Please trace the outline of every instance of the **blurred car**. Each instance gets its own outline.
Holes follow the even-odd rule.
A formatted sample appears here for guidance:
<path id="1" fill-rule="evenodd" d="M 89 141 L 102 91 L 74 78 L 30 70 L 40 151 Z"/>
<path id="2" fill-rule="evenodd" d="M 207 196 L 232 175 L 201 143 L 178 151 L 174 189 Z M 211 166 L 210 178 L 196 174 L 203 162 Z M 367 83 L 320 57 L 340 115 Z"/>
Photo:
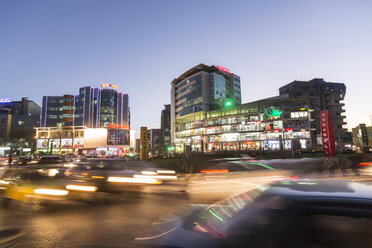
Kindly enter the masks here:
<path id="1" fill-rule="evenodd" d="M 148 236 L 135 238 L 136 240 L 149 247 L 252 247 L 338 247 L 371 247 L 372 241 L 372 231 L 370 227 L 372 223 L 372 185 L 368 184 L 348 181 L 302 180 L 281 180 L 268 187 L 261 187 L 229 198 L 209 206 L 193 206 L 189 213 L 181 217 L 170 217 L 154 223 L 156 227 L 150 232 Z"/>
<path id="2" fill-rule="evenodd" d="M 61 164 L 63 161 L 61 157 L 59 156 L 55 156 L 49 155 L 51 156 L 44 156 L 40 157 L 39 164 Z"/>
<path id="3" fill-rule="evenodd" d="M 293 171 L 278 169 L 254 160 L 241 158 L 230 158 L 226 159 L 220 159 L 207 161 L 206 168 L 201 170 L 199 174 L 191 175 L 188 181 L 187 192 L 191 199 L 206 203 L 227 197 L 233 194 L 238 194 L 261 185 L 265 185 L 272 182 L 274 180 L 293 177 Z"/>
<path id="4" fill-rule="evenodd" d="M 0 192 L 4 202 L 9 202 L 9 200 L 13 200 L 26 203 L 41 204 L 59 203 L 72 201 L 89 199 L 93 197 L 92 193 L 96 191 L 97 187 L 93 184 L 82 181 L 78 181 L 66 180 L 64 173 L 63 168 L 59 167 L 42 167 L 35 166 L 31 167 L 10 168 L 6 170 L 0 182 Z"/>
<path id="5" fill-rule="evenodd" d="M 129 191 L 134 192 L 141 192 L 144 184 L 160 184 L 162 181 L 155 179 L 142 177 L 140 172 L 134 169 L 128 168 L 122 165 L 120 161 L 106 160 L 98 160 L 94 161 L 84 162 L 72 164 L 64 164 L 64 167 L 68 168 L 64 174 L 70 178 L 77 179 L 82 179 L 87 181 L 92 182 L 98 187 L 98 191 L 103 192 L 125 192 Z M 135 177 L 136 175 L 140 177 Z"/>

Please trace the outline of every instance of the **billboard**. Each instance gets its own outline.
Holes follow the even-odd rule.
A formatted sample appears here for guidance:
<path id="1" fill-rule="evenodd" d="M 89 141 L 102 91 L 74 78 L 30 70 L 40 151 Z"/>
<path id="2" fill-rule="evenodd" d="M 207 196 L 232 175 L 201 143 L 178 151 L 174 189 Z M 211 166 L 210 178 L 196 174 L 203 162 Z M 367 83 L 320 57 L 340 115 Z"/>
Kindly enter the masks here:
<path id="1" fill-rule="evenodd" d="M 332 120 L 331 116 L 331 112 L 328 110 L 323 110 L 325 111 L 321 111 L 321 132 L 323 148 L 325 156 L 335 156 L 336 151 L 335 144 L 334 132 Z"/>
<path id="2" fill-rule="evenodd" d="M 115 129 L 108 129 L 107 134 L 107 145 L 130 145 L 129 132 L 129 130 Z"/>
<path id="3" fill-rule="evenodd" d="M 147 127 L 141 127 L 140 134 L 141 145 L 140 156 L 141 160 L 148 160 L 148 140 Z"/>
<path id="4" fill-rule="evenodd" d="M 103 128 L 88 128 L 84 130 L 84 142 L 83 140 L 84 147 L 88 148 L 91 147 L 106 147 L 107 145 L 107 129 Z"/>

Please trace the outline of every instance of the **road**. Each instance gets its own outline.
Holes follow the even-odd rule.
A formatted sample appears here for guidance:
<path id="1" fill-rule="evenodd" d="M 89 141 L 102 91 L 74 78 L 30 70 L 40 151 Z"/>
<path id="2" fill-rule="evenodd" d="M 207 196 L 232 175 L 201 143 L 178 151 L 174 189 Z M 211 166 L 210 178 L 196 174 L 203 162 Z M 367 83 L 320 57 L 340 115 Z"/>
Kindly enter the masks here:
<path id="1" fill-rule="evenodd" d="M 83 205 L 63 207 L 56 207 L 38 211 L 17 207 L 17 209 L 0 209 L 0 230 L 4 230 L 15 229 L 20 232 L 18 236 L 14 235 L 7 238 L 17 237 L 16 242 L 10 247 L 123 247 L 138 247 L 133 238 L 144 236 L 147 230 L 153 227 L 152 223 L 156 222 L 159 218 L 164 217 L 180 208 L 181 206 L 190 202 L 185 196 L 179 195 L 158 195 L 147 194 L 139 196 L 129 196 L 129 198 L 115 203 L 95 205 Z M 0 244 L 5 241 L 5 236 L 2 240 L 0 237 Z"/>

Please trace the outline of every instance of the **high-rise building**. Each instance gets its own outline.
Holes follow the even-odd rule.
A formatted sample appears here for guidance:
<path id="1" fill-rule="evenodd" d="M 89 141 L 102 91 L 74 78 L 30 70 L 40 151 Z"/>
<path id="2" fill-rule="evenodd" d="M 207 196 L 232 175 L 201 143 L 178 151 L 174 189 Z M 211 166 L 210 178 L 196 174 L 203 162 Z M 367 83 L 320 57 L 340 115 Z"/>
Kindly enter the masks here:
<path id="1" fill-rule="evenodd" d="M 219 66 L 208 66 L 203 64 L 199 64 L 185 72 L 177 78 L 172 81 L 171 86 L 171 128 L 174 130 L 175 126 L 175 121 L 179 118 L 186 115 L 202 111 L 211 111 L 221 109 L 225 106 L 232 107 L 241 104 L 241 96 L 240 77 L 232 73 L 226 68 Z M 172 132 L 172 143 L 174 143 L 174 131 Z"/>
<path id="2" fill-rule="evenodd" d="M 148 151 L 151 152 L 151 155 L 157 155 L 159 154 L 160 140 L 160 129 L 149 129 L 148 132 L 148 142 L 149 148 L 148 146 Z"/>
<path id="3" fill-rule="evenodd" d="M 43 101 L 40 127 L 71 126 L 83 126 L 89 128 L 96 128 L 112 126 L 130 128 L 130 116 L 129 99 L 128 94 L 124 94 L 118 91 L 117 86 L 109 84 L 102 84 L 100 88 L 93 88 L 89 86 L 80 88 L 78 95 L 50 96 L 44 96 Z"/>
<path id="4" fill-rule="evenodd" d="M 13 148 L 21 153 L 20 149 L 24 149 L 31 153 L 31 148 L 33 148 L 35 141 L 34 142 L 35 132 L 34 127 L 39 125 L 40 117 L 40 107 L 35 102 L 25 97 L 18 101 L 11 101 L 8 99 L 1 99 L 0 104 L 0 146 L 12 147 Z"/>
<path id="5" fill-rule="evenodd" d="M 315 120 L 311 127 L 312 131 L 317 135 L 312 135 L 312 137 L 320 136 L 321 131 L 320 124 L 320 112 L 323 110 L 330 110 L 331 112 L 336 143 L 341 144 L 349 140 L 349 136 L 346 132 L 347 130 L 344 126 L 347 124 L 345 119 L 346 119 L 343 100 L 344 100 L 346 92 L 346 86 L 342 83 L 337 83 L 327 82 L 319 78 L 315 78 L 309 81 L 294 81 L 284 86 L 280 87 L 279 91 L 281 98 L 305 98 L 307 101 L 307 106 L 314 111 L 312 115 Z"/>
<path id="6" fill-rule="evenodd" d="M 164 104 L 164 108 L 161 112 L 161 121 L 160 148 L 160 154 L 165 155 L 167 154 L 167 150 L 168 148 L 171 144 L 171 122 L 170 118 L 171 114 L 170 108 L 171 110 L 171 105 L 169 104 L 165 105 Z"/>
<path id="7" fill-rule="evenodd" d="M 130 153 L 130 112 L 128 95 L 118 92 L 118 86 L 110 84 L 101 84 L 101 88 L 94 88 L 89 86 L 80 88 L 78 95 L 48 96 L 43 96 L 42 112 L 40 116 L 40 127 L 36 129 L 37 151 L 45 153 L 65 153 L 96 154 L 105 155 L 110 154 L 122 155 Z"/>

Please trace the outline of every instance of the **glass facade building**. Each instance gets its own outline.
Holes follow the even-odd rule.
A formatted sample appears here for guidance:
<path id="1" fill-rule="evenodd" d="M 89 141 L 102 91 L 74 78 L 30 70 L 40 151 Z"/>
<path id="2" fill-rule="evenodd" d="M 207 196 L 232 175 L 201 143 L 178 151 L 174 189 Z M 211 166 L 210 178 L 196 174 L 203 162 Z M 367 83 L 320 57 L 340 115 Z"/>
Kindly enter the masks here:
<path id="1" fill-rule="evenodd" d="M 240 80 L 239 76 L 229 72 L 229 70 L 219 66 L 207 66 L 203 64 L 200 64 L 190 69 L 177 78 L 172 81 L 171 96 L 171 128 L 174 129 L 176 120 L 186 115 L 203 111 L 211 111 L 224 108 L 225 102 L 230 102 L 231 106 L 236 106 L 241 104 Z M 171 143 L 174 144 L 174 131 L 172 132 Z"/>
<path id="2" fill-rule="evenodd" d="M 128 95 L 117 91 L 117 89 L 113 87 L 109 87 L 93 88 L 88 86 L 89 87 L 80 88 L 78 95 L 51 96 L 44 96 L 43 101 L 40 127 L 73 126 L 83 126 L 89 128 L 97 128 L 113 126 L 122 128 L 129 129 L 130 125 L 130 116 L 129 99 Z"/>

